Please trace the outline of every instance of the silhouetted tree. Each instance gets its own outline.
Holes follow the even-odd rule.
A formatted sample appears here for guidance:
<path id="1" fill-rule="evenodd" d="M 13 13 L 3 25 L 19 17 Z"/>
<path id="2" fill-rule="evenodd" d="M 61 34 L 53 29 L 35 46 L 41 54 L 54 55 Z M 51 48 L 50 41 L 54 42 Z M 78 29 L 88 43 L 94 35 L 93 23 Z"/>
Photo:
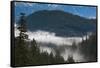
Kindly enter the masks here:
<path id="1" fill-rule="evenodd" d="M 68 56 L 67 63 L 75 63 L 75 62 L 73 58 L 73 56 Z"/>
<path id="2" fill-rule="evenodd" d="M 27 55 L 28 53 L 27 46 L 26 48 L 27 44 L 25 40 L 28 39 L 28 35 L 26 34 L 27 30 L 26 25 L 25 14 L 23 13 L 21 13 L 21 15 L 20 19 L 18 23 L 19 23 L 19 25 L 18 29 L 20 32 L 19 36 L 15 38 L 15 66 L 22 66 L 27 65 L 28 59 Z"/>
<path id="3" fill-rule="evenodd" d="M 74 52 L 77 48 L 77 46 L 75 42 L 74 41 L 72 45 L 72 49 Z"/>
<path id="4" fill-rule="evenodd" d="M 20 39 L 24 40 L 22 39 L 28 39 L 28 35 L 24 33 L 28 32 L 27 31 L 26 25 L 25 14 L 23 13 L 21 13 L 21 16 L 19 22 L 18 21 L 19 25 L 18 29 L 20 32 L 19 36 L 20 34 L 19 38 L 20 36 Z"/>
<path id="5" fill-rule="evenodd" d="M 97 40 L 96 33 L 94 33 L 89 37 L 90 38 L 84 41 L 80 44 L 80 50 L 82 54 L 84 54 L 85 57 L 87 61 L 97 61 Z"/>

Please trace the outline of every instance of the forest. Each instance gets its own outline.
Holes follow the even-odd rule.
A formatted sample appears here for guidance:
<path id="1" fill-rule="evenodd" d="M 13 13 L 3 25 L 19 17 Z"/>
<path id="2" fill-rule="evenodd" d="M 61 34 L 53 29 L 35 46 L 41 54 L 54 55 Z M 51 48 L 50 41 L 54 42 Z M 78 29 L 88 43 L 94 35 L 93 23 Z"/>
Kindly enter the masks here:
<path id="1" fill-rule="evenodd" d="M 37 44 L 36 40 L 33 38 L 32 42 L 31 40 L 30 42 L 27 34 L 27 28 L 26 21 L 25 17 L 24 19 L 25 15 L 24 13 L 21 13 L 21 16 L 19 22 L 19 27 L 17 28 L 20 32 L 18 37 L 14 37 L 14 42 L 15 40 L 14 44 L 16 45 L 14 45 L 12 50 L 13 52 L 12 59 L 13 57 L 12 62 L 13 64 L 12 65 L 17 67 L 22 66 L 26 66 L 35 65 L 33 66 L 40 65 L 44 65 L 59 64 L 66 64 L 73 63 L 77 63 L 73 58 L 73 56 L 69 55 L 67 60 L 63 60 L 65 59 L 60 55 L 59 50 L 58 53 L 57 51 L 55 55 L 51 52 L 49 55 L 48 52 L 44 51 L 46 52 L 40 52 L 39 46 Z M 81 53 L 84 54 L 84 58 L 85 56 L 88 61 L 97 61 L 97 39 L 96 35 L 98 34 L 94 33 L 90 36 L 90 38 L 86 40 L 84 40 L 79 44 L 79 48 Z M 74 44 L 73 45 L 73 49 L 76 48 L 78 47 Z"/>

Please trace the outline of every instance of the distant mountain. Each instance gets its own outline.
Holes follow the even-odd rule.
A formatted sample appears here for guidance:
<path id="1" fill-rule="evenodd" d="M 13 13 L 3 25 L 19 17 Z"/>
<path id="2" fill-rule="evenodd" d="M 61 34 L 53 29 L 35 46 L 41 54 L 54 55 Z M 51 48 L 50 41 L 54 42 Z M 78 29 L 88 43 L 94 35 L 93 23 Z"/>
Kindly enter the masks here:
<path id="1" fill-rule="evenodd" d="M 77 15 L 72 15 L 74 14 L 69 13 L 59 10 L 41 10 L 43 11 L 38 11 L 33 13 L 26 17 L 27 22 L 27 26 L 30 31 L 40 30 L 51 31 L 49 32 L 54 32 L 59 36 L 80 36 L 87 33 L 88 32 L 95 32 L 96 30 L 96 20 L 94 19 L 88 19 L 81 17 Z"/>

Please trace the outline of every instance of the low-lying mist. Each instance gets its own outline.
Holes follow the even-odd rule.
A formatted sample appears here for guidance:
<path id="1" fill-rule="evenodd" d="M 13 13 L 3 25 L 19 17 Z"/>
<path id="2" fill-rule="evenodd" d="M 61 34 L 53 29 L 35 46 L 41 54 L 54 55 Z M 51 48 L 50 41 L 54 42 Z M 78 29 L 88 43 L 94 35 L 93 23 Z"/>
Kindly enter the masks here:
<path id="1" fill-rule="evenodd" d="M 80 42 L 81 44 L 82 40 L 86 40 L 86 37 L 87 36 L 79 37 L 66 37 L 56 36 L 56 33 L 52 32 L 50 32 L 42 30 L 37 30 L 33 32 L 29 31 L 27 33 L 29 37 L 29 39 L 30 41 L 34 39 L 36 40 L 37 44 L 39 47 L 41 52 L 45 52 L 45 51 L 49 53 L 50 54 L 52 52 L 54 56 L 56 53 L 57 52 L 61 53 L 60 54 L 64 59 L 65 60 L 69 59 L 68 58 L 68 56 L 73 56 L 73 58 L 75 61 L 76 62 L 85 62 L 86 61 L 83 54 L 81 52 L 80 54 L 79 46 L 78 46 Z M 16 38 L 19 34 L 19 32 L 16 27 L 18 26 L 16 24 L 15 29 L 15 36 Z M 73 48 L 73 44 L 77 45 L 75 46 L 77 47 Z M 89 38 L 89 34 L 87 37 L 88 38 Z"/>

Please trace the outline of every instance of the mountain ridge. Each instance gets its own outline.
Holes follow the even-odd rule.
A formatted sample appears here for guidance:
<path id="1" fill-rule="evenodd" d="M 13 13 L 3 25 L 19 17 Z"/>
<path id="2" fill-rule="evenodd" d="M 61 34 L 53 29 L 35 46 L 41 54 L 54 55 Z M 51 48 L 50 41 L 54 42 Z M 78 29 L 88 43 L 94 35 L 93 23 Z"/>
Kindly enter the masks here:
<path id="1" fill-rule="evenodd" d="M 86 34 L 88 32 L 95 32 L 96 30 L 96 18 L 95 20 L 89 19 L 84 18 L 77 15 L 72 15 L 74 14 L 69 13 L 59 10 L 40 10 L 42 11 L 38 11 L 31 14 L 26 17 L 28 29 L 31 31 L 39 30 L 43 30 L 47 31 L 54 32 L 58 35 L 62 35 L 62 36 L 66 35 L 71 36 L 80 35 L 80 33 L 82 34 Z"/>

